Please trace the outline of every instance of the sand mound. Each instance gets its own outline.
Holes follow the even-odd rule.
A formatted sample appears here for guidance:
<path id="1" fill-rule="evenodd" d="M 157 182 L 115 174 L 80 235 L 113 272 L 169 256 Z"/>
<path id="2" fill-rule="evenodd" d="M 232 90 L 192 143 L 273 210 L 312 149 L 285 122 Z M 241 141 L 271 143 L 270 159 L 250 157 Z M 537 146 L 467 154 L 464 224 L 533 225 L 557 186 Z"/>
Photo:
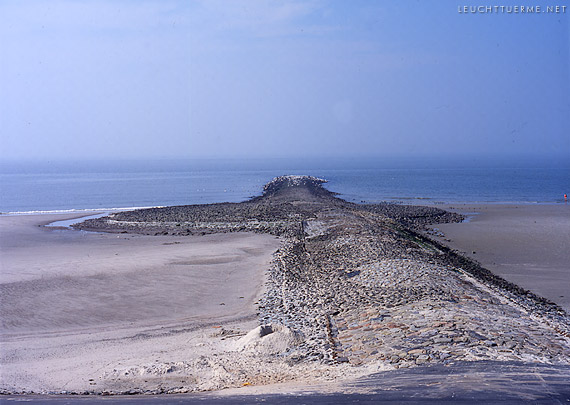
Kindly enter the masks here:
<path id="1" fill-rule="evenodd" d="M 237 340 L 233 341 L 216 342 L 210 341 L 210 345 L 203 346 L 197 352 L 189 353 L 184 361 L 154 362 L 118 367 L 101 375 L 100 380 L 104 381 L 108 390 L 121 393 L 126 384 L 136 393 L 209 391 L 246 385 L 262 385 L 293 380 L 301 374 L 306 378 L 313 378 L 322 374 L 322 368 L 315 364 L 292 367 L 282 355 L 296 350 L 304 340 L 303 335 L 283 325 L 276 324 L 259 326 Z"/>
<path id="2" fill-rule="evenodd" d="M 276 324 L 272 325 L 262 325 L 257 327 L 235 342 L 234 350 L 239 351 L 255 352 L 259 354 L 272 355 L 282 353 L 297 346 L 303 342 L 304 338 L 301 333 L 293 330 L 283 325 Z"/>

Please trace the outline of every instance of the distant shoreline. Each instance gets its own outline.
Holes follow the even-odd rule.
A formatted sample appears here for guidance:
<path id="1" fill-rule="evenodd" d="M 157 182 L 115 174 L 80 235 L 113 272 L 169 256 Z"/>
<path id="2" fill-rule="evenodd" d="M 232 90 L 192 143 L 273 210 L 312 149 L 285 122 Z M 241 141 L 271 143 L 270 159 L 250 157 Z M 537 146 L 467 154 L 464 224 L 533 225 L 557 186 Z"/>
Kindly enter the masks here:
<path id="1" fill-rule="evenodd" d="M 441 208 L 470 205 L 479 206 L 560 206 L 566 205 L 570 206 L 570 202 L 566 203 L 563 201 L 547 202 L 513 201 L 445 201 L 432 198 L 411 198 L 399 200 L 387 200 L 375 201 L 369 200 L 351 201 L 344 198 L 341 193 L 336 196 L 348 202 L 352 202 L 359 205 L 370 204 L 388 204 L 433 207 Z M 155 208 L 165 208 L 165 205 L 155 205 L 151 206 L 114 207 L 110 208 L 87 208 L 49 209 L 44 209 L 21 211 L 0 211 L 0 216 L 33 215 L 52 215 L 81 214 L 85 213 L 88 215 L 99 212 L 113 212 L 130 211 Z M 219 202 L 190 204 L 188 205 L 207 205 L 225 203 L 225 201 L 217 201 Z M 242 201 L 228 203 L 237 203 L 246 201 L 259 196 L 253 196 Z M 182 204 L 170 206 L 182 206 Z M 427 200 L 433 200 L 432 202 Z"/>

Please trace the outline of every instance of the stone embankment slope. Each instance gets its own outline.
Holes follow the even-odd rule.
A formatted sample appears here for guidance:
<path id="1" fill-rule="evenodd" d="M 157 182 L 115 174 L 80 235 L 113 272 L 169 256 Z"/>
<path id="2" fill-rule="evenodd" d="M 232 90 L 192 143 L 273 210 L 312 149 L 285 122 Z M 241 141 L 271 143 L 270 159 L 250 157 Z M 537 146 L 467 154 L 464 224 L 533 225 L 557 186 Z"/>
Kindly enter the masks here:
<path id="1" fill-rule="evenodd" d="M 472 261 L 424 236 L 421 231 L 427 224 L 460 221 L 461 216 L 438 209 L 390 204 L 363 205 L 346 202 L 322 187 L 323 180 L 306 176 L 282 176 L 265 185 L 263 195 L 244 202 L 159 208 L 117 213 L 104 218 L 89 220 L 77 226 L 82 229 L 153 234 L 198 234 L 245 231 L 269 233 L 283 237 L 282 247 L 275 253 L 264 298 L 259 303 L 259 324 L 283 325 L 300 333 L 304 340 L 299 344 L 285 349 L 278 355 L 292 365 L 300 362 L 345 363 L 356 365 L 376 364 L 397 368 L 456 361 L 493 360 L 539 362 L 551 364 L 570 364 L 570 324 L 568 315 L 557 306 L 494 275 Z"/>

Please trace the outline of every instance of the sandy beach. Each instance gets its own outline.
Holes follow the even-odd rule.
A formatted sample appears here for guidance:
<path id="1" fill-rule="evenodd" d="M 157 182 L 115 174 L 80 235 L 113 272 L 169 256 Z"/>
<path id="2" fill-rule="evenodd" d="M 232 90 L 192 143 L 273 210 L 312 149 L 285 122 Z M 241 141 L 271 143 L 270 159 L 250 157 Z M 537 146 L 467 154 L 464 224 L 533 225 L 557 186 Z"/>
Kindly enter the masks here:
<path id="1" fill-rule="evenodd" d="M 116 367 L 147 367 L 146 372 L 138 370 L 139 375 L 144 375 L 147 381 L 166 373 L 174 361 L 194 361 L 204 353 L 224 350 L 212 347 L 229 335 L 242 335 L 257 326 L 255 306 L 263 285 L 264 273 L 273 252 L 280 243 L 275 236 L 244 233 L 208 235 L 199 237 L 185 237 L 102 234 L 70 230 L 54 230 L 38 226 L 70 217 L 60 215 L 0 216 L 1 276 L 0 292 L 2 388 L 42 392 L 54 389 L 80 391 L 97 388 L 102 370 L 111 371 Z M 216 386 L 215 378 L 205 373 L 211 381 L 205 382 L 207 388 Z"/>
<path id="2" fill-rule="evenodd" d="M 570 216 L 570 206 L 561 204 L 551 205 L 527 204 L 512 205 L 492 204 L 453 204 L 443 208 L 466 215 L 468 221 L 461 223 L 440 224 L 433 227 L 443 232 L 444 236 L 435 237 L 441 242 L 460 251 L 494 273 L 516 284 L 556 303 L 570 313 Z"/>
<path id="3" fill-rule="evenodd" d="M 321 179 L 292 176 L 275 179 L 266 186 L 264 195 L 244 203 L 174 207 L 126 212 L 87 222 L 84 228 L 110 230 L 105 232 L 50 228 L 42 226 L 74 215 L 0 216 L 0 356 L 2 393 L 158 394 L 204 391 L 295 382 L 297 388 L 313 384 L 344 383 L 372 373 L 391 370 L 482 361 L 533 363 L 567 366 L 570 349 L 567 318 L 563 311 L 535 296 L 520 292 L 506 281 L 487 277 L 486 271 L 424 239 L 412 229 L 422 229 L 428 221 L 458 221 L 461 217 L 433 208 L 386 205 L 356 205 L 340 200 L 321 187 Z M 513 272 L 513 281 L 537 293 L 563 294 L 554 288 L 567 281 L 562 272 L 567 239 L 547 237 L 549 232 L 563 232 L 567 207 L 450 207 L 460 213 L 480 211 L 470 222 L 434 226 L 446 233 L 438 239 L 459 249 L 467 250 L 486 267 L 485 256 L 503 264 L 528 263 L 523 271 Z M 540 265 L 539 257 L 550 257 L 542 262 L 541 277 L 536 277 L 529 263 Z M 495 249 L 502 246 L 500 260 Z"/>

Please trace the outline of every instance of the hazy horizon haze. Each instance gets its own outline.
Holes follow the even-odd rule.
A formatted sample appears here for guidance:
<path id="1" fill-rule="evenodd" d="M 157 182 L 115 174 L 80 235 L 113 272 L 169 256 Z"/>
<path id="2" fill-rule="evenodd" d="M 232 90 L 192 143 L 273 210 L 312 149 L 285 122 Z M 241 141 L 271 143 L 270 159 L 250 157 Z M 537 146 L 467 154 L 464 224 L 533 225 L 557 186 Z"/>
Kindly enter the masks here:
<path id="1" fill-rule="evenodd" d="M 207 158 L 430 156 L 554 157 L 563 160 L 570 157 L 570 12 L 531 14 L 459 14 L 457 2 L 385 1 L 200 1 L 17 1 L 7 0 L 0 3 L 0 156 L 3 160 Z"/>

